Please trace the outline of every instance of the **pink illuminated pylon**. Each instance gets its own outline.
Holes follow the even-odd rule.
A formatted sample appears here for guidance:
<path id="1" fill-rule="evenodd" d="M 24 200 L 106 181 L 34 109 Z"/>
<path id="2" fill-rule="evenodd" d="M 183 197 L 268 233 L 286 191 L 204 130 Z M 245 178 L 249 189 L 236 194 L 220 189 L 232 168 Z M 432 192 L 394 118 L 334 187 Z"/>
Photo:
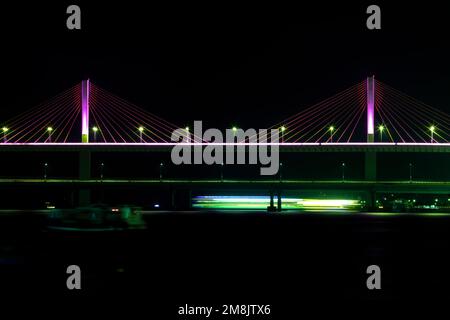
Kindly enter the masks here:
<path id="1" fill-rule="evenodd" d="M 81 122 L 81 135 L 82 139 L 81 139 L 83 143 L 88 143 L 89 141 L 89 95 L 90 83 L 89 79 L 82 81 L 81 86 L 82 109 L 81 112 L 82 117 Z"/>
<path id="2" fill-rule="evenodd" d="M 375 100 L 375 87 L 374 76 L 367 78 L 367 142 L 374 142 L 374 120 L 375 114 L 374 110 Z"/>

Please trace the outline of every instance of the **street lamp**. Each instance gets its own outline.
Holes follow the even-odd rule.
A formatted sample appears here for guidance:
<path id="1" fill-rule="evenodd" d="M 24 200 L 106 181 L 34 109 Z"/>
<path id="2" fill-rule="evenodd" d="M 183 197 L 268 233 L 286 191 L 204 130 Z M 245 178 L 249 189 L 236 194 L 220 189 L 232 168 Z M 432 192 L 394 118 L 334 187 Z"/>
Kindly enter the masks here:
<path id="1" fill-rule="evenodd" d="M 233 136 L 237 136 L 236 135 L 237 130 L 238 130 L 236 126 L 233 126 L 232 128 Z M 238 143 L 241 142 L 236 140 L 237 144 Z"/>
<path id="2" fill-rule="evenodd" d="M 346 166 L 345 162 L 342 162 L 341 166 L 342 170 L 342 180 L 344 183 L 345 179 L 345 168 Z"/>
<path id="3" fill-rule="evenodd" d="M 185 128 L 187 140 L 186 138 L 187 143 L 188 142 L 190 142 L 190 137 L 189 130 L 190 130 L 189 126 L 186 126 Z"/>
<path id="4" fill-rule="evenodd" d="M 330 126 L 329 128 L 330 134 L 330 141 L 332 144 L 333 140 L 333 134 L 335 129 L 334 126 Z"/>
<path id="5" fill-rule="evenodd" d="M 432 125 L 429 129 L 431 133 L 431 142 L 432 144 L 434 140 L 433 137 L 434 133 L 436 129 L 434 125 Z"/>
<path id="6" fill-rule="evenodd" d="M 94 138 L 94 142 L 96 142 L 97 138 L 98 127 L 95 126 L 91 129 L 93 130 Z"/>
<path id="7" fill-rule="evenodd" d="M 279 167 L 279 181 L 281 184 L 282 180 L 282 171 L 283 163 L 280 162 Z"/>
<path id="8" fill-rule="evenodd" d="M 142 144 L 143 140 L 143 135 L 144 127 L 141 126 L 137 129 L 139 130 L 140 141 Z"/>
<path id="9" fill-rule="evenodd" d="M 162 180 L 162 176 L 163 164 L 161 161 L 159 168 L 159 178 L 161 182 Z"/>
<path id="10" fill-rule="evenodd" d="M 412 182 L 412 176 L 413 164 L 411 163 L 409 163 L 409 181 Z"/>
<path id="11" fill-rule="evenodd" d="M 104 165 L 103 161 L 100 165 L 100 179 L 102 182 L 104 175 Z"/>
<path id="12" fill-rule="evenodd" d="M 380 142 L 382 142 L 382 138 L 383 132 L 385 128 L 383 125 L 379 125 L 378 129 L 380 134 Z"/>
<path id="13" fill-rule="evenodd" d="M 221 182 L 223 182 L 224 174 L 223 176 L 224 163 L 222 162 L 220 166 L 220 176 Z"/>
<path id="14" fill-rule="evenodd" d="M 281 134 L 281 141 L 283 144 L 284 140 L 284 132 L 286 131 L 286 127 L 285 126 L 281 126 L 280 128 Z"/>
<path id="15" fill-rule="evenodd" d="M 51 135 L 53 131 L 53 129 L 50 125 L 48 128 L 47 126 L 48 137 L 48 141 L 51 142 Z"/>
<path id="16" fill-rule="evenodd" d="M 3 127 L 2 129 L 3 133 L 3 140 L 6 144 L 7 140 L 7 133 L 9 129 L 7 127 Z"/>
<path id="17" fill-rule="evenodd" d="M 48 163 L 44 163 L 44 180 L 48 179 L 47 178 L 47 175 Z"/>

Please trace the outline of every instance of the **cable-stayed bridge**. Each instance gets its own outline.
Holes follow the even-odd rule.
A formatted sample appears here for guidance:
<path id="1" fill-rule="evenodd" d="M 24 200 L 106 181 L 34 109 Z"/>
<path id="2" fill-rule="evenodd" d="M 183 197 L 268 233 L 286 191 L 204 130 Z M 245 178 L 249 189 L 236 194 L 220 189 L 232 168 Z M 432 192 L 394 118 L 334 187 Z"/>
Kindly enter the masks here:
<path id="1" fill-rule="evenodd" d="M 408 145 L 427 146 L 432 144 L 446 146 L 450 140 L 450 115 L 415 99 L 371 77 L 313 105 L 290 117 L 267 128 L 279 130 L 280 139 L 279 143 L 290 147 L 338 144 L 342 147 L 346 144 L 355 146 L 366 143 L 376 143 L 385 145 Z M 3 145 L 33 145 L 52 144 L 56 145 L 84 143 L 117 145 L 138 144 L 150 147 L 171 143 L 171 135 L 174 130 L 183 127 L 194 142 L 201 143 L 209 143 L 200 137 L 194 137 L 187 126 L 180 127 L 101 88 L 87 79 L 31 109 L 26 112 L 6 121 L 0 121 Z M 248 141 L 235 141 L 242 144 Z"/>
<path id="2" fill-rule="evenodd" d="M 450 153 L 450 115 L 395 89 L 373 77 L 370 77 L 269 127 L 279 132 L 279 141 L 271 141 L 260 135 L 256 141 L 250 137 L 225 143 L 209 142 L 191 132 L 189 127 L 176 125 L 96 85 L 89 80 L 85 80 L 35 107 L 9 120 L 1 122 L 2 143 L 0 143 L 0 152 L 43 151 L 76 151 L 79 155 L 79 184 L 82 188 L 100 182 L 91 178 L 91 152 L 153 152 L 170 151 L 176 143 L 170 140 L 174 130 L 183 130 L 188 138 L 186 144 L 191 146 L 222 145 L 242 146 L 261 145 L 278 145 L 282 153 L 293 152 L 364 152 L 365 183 L 355 182 L 353 187 L 376 192 L 377 178 L 377 153 L 388 152 Z M 435 190 L 446 193 L 447 181 L 432 185 L 416 181 L 409 181 L 407 188 L 413 188 L 417 192 Z M 48 184 L 51 180 L 21 181 L 14 179 L 2 179 L 1 184 L 33 185 L 43 183 Z M 391 188 L 406 187 L 401 183 L 391 182 Z M 307 181 L 297 181 L 298 186 L 311 186 Z M 142 181 L 139 185 L 154 185 L 155 181 Z M 172 185 L 182 185 L 184 181 L 165 182 Z M 110 185 L 120 185 L 127 182 L 114 180 Z M 334 183 L 327 182 L 327 187 L 336 187 Z M 227 184 L 236 189 L 235 182 Z M 272 188 L 271 180 L 265 183 Z M 317 181 L 313 187 L 321 187 Z M 347 186 L 352 188 L 352 183 L 347 182 Z M 55 184 L 65 184 L 58 180 Z M 264 185 L 263 180 L 258 187 Z"/>

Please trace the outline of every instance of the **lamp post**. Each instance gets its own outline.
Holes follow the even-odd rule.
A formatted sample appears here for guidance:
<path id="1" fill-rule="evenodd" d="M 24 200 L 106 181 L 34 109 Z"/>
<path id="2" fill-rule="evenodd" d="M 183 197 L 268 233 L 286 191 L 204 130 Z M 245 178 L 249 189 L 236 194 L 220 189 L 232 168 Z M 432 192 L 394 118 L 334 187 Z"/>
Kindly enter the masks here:
<path id="1" fill-rule="evenodd" d="M 383 132 L 385 128 L 383 125 L 379 125 L 378 129 L 380 134 L 380 142 L 382 142 L 383 138 Z"/>
<path id="2" fill-rule="evenodd" d="M 232 128 L 233 136 L 236 136 L 236 133 L 238 129 L 236 126 L 233 126 Z M 241 142 L 236 140 L 237 144 L 238 143 Z M 234 142 L 234 139 L 233 140 Z"/>
<path id="3" fill-rule="evenodd" d="M 330 126 L 329 128 L 330 134 L 330 141 L 332 144 L 333 140 L 333 134 L 335 129 L 334 126 Z"/>
<path id="4" fill-rule="evenodd" d="M 9 129 L 7 127 L 3 127 L 2 129 L 3 133 L 3 142 L 6 143 L 7 141 L 7 133 Z"/>
<path id="5" fill-rule="evenodd" d="M 53 130 L 53 129 L 50 125 L 48 128 L 47 126 L 48 138 L 48 142 L 51 142 L 51 137 Z"/>
<path id="6" fill-rule="evenodd" d="M 185 127 L 186 135 L 187 139 L 185 140 L 189 143 L 190 141 L 190 135 L 189 130 L 190 130 L 189 126 L 187 126 Z"/>
<path id="7" fill-rule="evenodd" d="M 161 161 L 159 168 L 159 180 L 162 181 L 162 176 L 163 164 Z"/>
<path id="8" fill-rule="evenodd" d="M 286 131 L 286 127 L 285 126 L 281 126 L 280 130 L 281 132 L 281 142 L 284 143 L 284 132 Z"/>
<path id="9" fill-rule="evenodd" d="M 345 162 L 342 162 L 341 166 L 342 170 L 342 180 L 344 183 L 345 179 L 345 168 L 346 166 Z"/>
<path id="10" fill-rule="evenodd" d="M 279 167 L 279 181 L 281 184 L 282 180 L 282 171 L 283 163 L 280 162 Z"/>
<path id="11" fill-rule="evenodd" d="M 48 167 L 48 163 L 46 163 L 48 162 L 44 163 L 44 180 L 47 180 L 47 173 Z"/>
<path id="12" fill-rule="evenodd" d="M 97 140 L 97 135 L 98 127 L 95 126 L 92 128 L 94 137 L 94 142 L 98 141 Z"/>
<path id="13" fill-rule="evenodd" d="M 104 165 L 103 161 L 100 165 L 100 180 L 103 181 L 104 173 Z"/>
<path id="14" fill-rule="evenodd" d="M 221 182 L 223 182 L 224 174 L 223 176 L 224 165 L 223 161 L 220 165 L 220 176 Z"/>
<path id="15" fill-rule="evenodd" d="M 140 141 L 142 144 L 143 140 L 143 137 L 144 127 L 141 126 L 138 128 L 139 132 Z"/>
<path id="16" fill-rule="evenodd" d="M 411 163 L 409 163 L 409 181 L 412 182 L 412 176 L 413 164 Z"/>
<path id="17" fill-rule="evenodd" d="M 434 141 L 434 137 L 433 139 L 434 133 L 436 129 L 434 125 L 433 125 L 428 129 L 430 129 L 431 135 L 431 143 L 435 142 Z"/>

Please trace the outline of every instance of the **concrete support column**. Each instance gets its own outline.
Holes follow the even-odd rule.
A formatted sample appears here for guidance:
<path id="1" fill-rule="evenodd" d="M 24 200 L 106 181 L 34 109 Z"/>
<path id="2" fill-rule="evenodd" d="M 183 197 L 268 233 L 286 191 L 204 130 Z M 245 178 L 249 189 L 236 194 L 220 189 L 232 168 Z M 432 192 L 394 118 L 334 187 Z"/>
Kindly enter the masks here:
<path id="1" fill-rule="evenodd" d="M 192 209 L 192 189 L 189 187 L 185 187 L 167 186 L 167 197 L 168 205 L 170 210 L 188 210 Z"/>
<path id="2" fill-rule="evenodd" d="M 79 153 L 79 180 L 87 180 L 91 179 L 91 152 L 88 150 L 81 150 Z M 85 206 L 90 204 L 91 198 L 91 190 L 87 187 L 82 187 L 79 189 L 78 204 L 80 206 Z"/>
<path id="3" fill-rule="evenodd" d="M 177 207 L 176 199 L 177 193 L 176 189 L 172 187 L 169 192 L 170 192 L 170 200 L 169 198 L 170 204 L 170 208 L 171 210 L 175 210 Z"/>
<path id="4" fill-rule="evenodd" d="M 270 212 L 275 211 L 274 200 L 274 194 L 273 189 L 270 189 L 270 204 L 268 208 L 266 209 Z"/>
<path id="5" fill-rule="evenodd" d="M 369 211 L 374 211 L 377 209 L 376 206 L 376 194 L 375 190 L 368 190 L 365 197 L 367 209 Z"/>
<path id="6" fill-rule="evenodd" d="M 365 152 L 365 165 L 364 170 L 365 180 L 368 181 L 375 181 L 377 180 L 376 173 L 377 167 L 376 152 Z"/>
<path id="7" fill-rule="evenodd" d="M 187 193 L 188 193 L 188 200 L 187 198 L 188 203 L 187 201 L 188 209 L 191 210 L 192 208 L 192 189 L 189 189 Z"/>
<path id="8" fill-rule="evenodd" d="M 282 210 L 282 206 L 281 191 L 282 190 L 278 189 L 277 194 L 277 211 L 281 212 Z"/>

